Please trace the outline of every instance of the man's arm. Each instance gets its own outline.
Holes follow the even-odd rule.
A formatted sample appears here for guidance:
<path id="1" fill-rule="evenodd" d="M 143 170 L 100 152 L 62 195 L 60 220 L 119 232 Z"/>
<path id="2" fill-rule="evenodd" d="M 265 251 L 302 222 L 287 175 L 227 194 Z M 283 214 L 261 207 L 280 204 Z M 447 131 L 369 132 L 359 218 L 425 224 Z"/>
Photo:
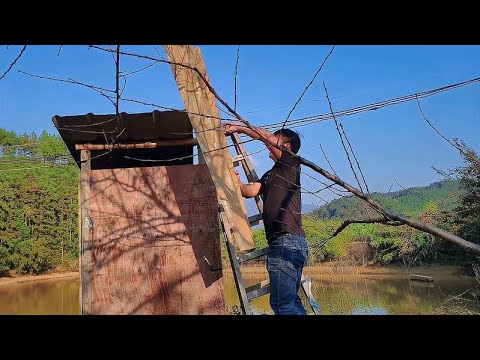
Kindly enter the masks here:
<path id="1" fill-rule="evenodd" d="M 260 182 L 256 182 L 251 184 L 245 184 L 241 182 L 239 174 L 235 170 L 235 175 L 236 173 L 237 177 L 241 192 L 243 197 L 247 198 L 251 198 L 261 194 L 262 190 L 262 185 Z"/>
<path id="2" fill-rule="evenodd" d="M 245 134 L 253 139 L 259 140 L 263 142 L 267 147 L 275 158 L 276 160 L 281 159 L 282 151 L 270 145 L 269 141 L 272 143 L 277 144 L 278 138 L 267 130 L 260 127 L 254 127 L 258 132 L 258 133 L 250 129 L 245 126 L 234 123 L 227 123 L 225 126 L 225 135 L 227 136 L 232 134 L 236 132 Z"/>

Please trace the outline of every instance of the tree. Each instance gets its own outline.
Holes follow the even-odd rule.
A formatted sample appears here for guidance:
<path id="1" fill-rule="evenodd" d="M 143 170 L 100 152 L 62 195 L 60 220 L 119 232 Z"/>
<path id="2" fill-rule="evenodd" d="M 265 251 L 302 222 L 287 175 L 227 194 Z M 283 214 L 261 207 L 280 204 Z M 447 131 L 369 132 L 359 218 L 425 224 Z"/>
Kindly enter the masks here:
<path id="1" fill-rule="evenodd" d="M 479 156 L 476 152 L 468 148 L 461 140 L 455 140 L 457 146 L 462 149 L 461 153 L 463 157 L 464 161 L 463 165 L 443 173 L 447 178 L 456 178 L 461 182 L 462 189 L 459 202 L 452 214 L 445 214 L 444 221 L 460 236 L 469 241 L 480 244 L 480 160 Z"/>

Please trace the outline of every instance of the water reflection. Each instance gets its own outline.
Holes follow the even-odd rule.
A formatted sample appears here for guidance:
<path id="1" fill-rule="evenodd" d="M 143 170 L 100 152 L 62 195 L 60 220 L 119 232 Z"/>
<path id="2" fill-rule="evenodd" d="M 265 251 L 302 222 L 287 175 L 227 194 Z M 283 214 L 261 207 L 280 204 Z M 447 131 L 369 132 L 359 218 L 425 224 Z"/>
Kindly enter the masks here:
<path id="1" fill-rule="evenodd" d="M 352 311 L 352 315 L 386 315 L 388 314 L 387 310 L 382 308 L 377 307 L 373 307 L 371 308 L 354 308 Z"/>
<path id="2" fill-rule="evenodd" d="M 15 314 L 36 315 L 51 314 L 55 315 L 68 314 L 80 314 L 79 297 L 79 278 L 73 279 L 36 281 L 4 286 L 0 286 L 0 314 Z"/>
<path id="3" fill-rule="evenodd" d="M 453 277 L 435 278 L 434 283 L 426 283 L 410 281 L 406 278 L 366 278 L 362 277 L 337 279 L 327 279 L 312 275 L 312 291 L 316 300 L 322 309 L 322 314 L 347 315 L 427 314 L 449 313 L 449 309 L 455 305 L 452 296 L 464 293 L 462 297 L 466 299 L 462 307 L 470 311 L 480 312 L 480 305 L 469 296 L 469 290 L 478 286 L 474 279 Z M 0 314 L 79 314 L 79 279 L 75 278 L 71 279 L 40 281 L 4 286 L 0 286 Z M 224 276 L 224 283 L 226 303 L 230 311 L 234 305 L 240 306 L 232 274 L 227 272 Z M 258 314 L 272 314 L 269 304 L 269 295 L 254 299 L 252 306 Z M 245 285 L 249 286 L 264 280 L 269 276 L 265 274 L 244 274 Z M 302 299 L 308 312 L 312 312 L 306 299 L 302 294 Z"/>
<path id="4" fill-rule="evenodd" d="M 377 278 L 358 277 L 326 279 L 318 276 L 312 276 L 312 291 L 315 298 L 322 310 L 322 314 L 329 315 L 369 315 L 406 314 L 410 315 L 421 314 L 435 314 L 450 313 L 451 308 L 456 305 L 452 297 L 467 291 L 463 296 L 466 300 L 461 306 L 467 311 L 480 312 L 480 304 L 467 294 L 468 290 L 479 286 L 474 279 L 449 276 L 439 277 L 432 283 L 410 281 L 406 278 L 391 277 Z M 232 274 L 226 274 L 224 282 L 227 302 L 227 306 L 239 305 Z M 268 295 L 252 301 L 252 307 L 261 312 L 271 313 Z M 266 274 L 249 274 L 245 280 L 247 287 L 265 279 Z M 302 296 L 303 303 L 308 312 L 312 311 L 308 304 L 306 297 Z"/>

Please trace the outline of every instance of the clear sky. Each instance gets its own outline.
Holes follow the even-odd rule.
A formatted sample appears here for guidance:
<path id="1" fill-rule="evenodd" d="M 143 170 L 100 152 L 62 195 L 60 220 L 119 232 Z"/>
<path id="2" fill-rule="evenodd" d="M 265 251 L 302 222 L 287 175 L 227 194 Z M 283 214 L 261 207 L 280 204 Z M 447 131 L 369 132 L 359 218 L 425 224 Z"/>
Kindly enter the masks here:
<path id="1" fill-rule="evenodd" d="M 398 46 L 342 46 L 337 47 L 293 114 L 292 119 L 330 112 L 323 87 L 325 81 L 335 112 L 388 99 L 433 89 L 480 76 L 480 46 Z M 81 46 L 64 46 L 58 56 L 58 46 L 45 46 L 37 45 L 28 47 L 13 69 L 0 83 L 0 127 L 20 133 L 40 132 L 45 129 L 52 134 L 56 132 L 51 120 L 54 115 L 93 114 L 115 113 L 112 104 L 92 90 L 84 87 L 34 78 L 21 74 L 17 70 L 50 77 L 67 78 L 111 89 L 115 89 L 115 67 L 111 54 Z M 441 178 L 430 166 L 445 169 L 461 164 L 459 153 L 436 134 L 423 120 L 416 103 L 412 101 L 339 119 L 346 131 L 358 157 L 371 191 L 387 191 L 391 186 L 394 178 L 405 187 L 426 185 Z M 332 46 L 267 46 L 240 46 L 237 92 L 237 111 L 255 125 L 282 122 L 330 50 Z M 480 147 L 480 84 L 476 83 L 420 100 L 425 115 L 448 138 L 461 138 L 471 147 L 478 151 Z M 169 66 L 165 64 L 157 64 L 145 70 L 128 76 L 123 96 L 180 109 L 184 108 Z M 351 184 L 355 183 L 333 122 L 325 121 L 298 128 L 303 142 L 300 155 L 328 169 L 319 147 L 321 143 L 339 176 Z M 234 79 L 237 45 L 225 46 L 200 46 L 205 59 L 210 80 L 219 94 L 230 104 L 234 104 Z M 21 46 L 0 46 L 0 77 L 20 50 Z M 121 71 L 133 71 L 147 65 L 152 61 L 121 57 Z M 265 151 L 252 156 L 260 176 L 273 164 Z M 158 57 L 153 46 L 125 46 L 121 50 Z M 120 103 L 120 110 L 128 113 L 152 111 L 152 107 L 129 103 Z M 312 191 L 322 186 L 304 175 L 301 184 Z M 323 204 L 318 198 L 304 195 L 304 203 Z M 261 144 L 247 144 L 247 151 L 252 152 L 261 149 Z M 328 201 L 335 196 L 326 190 L 320 195 Z M 398 185 L 394 184 L 391 190 L 399 190 Z M 156 48 L 164 55 L 162 46 Z"/>

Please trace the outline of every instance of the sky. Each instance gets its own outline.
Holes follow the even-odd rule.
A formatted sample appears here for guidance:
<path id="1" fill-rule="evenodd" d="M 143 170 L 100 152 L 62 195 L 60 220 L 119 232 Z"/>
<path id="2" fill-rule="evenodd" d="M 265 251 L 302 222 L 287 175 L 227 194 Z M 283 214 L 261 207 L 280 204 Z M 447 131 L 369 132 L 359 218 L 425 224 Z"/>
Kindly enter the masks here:
<path id="1" fill-rule="evenodd" d="M 373 45 L 338 45 L 291 115 L 291 120 L 330 112 L 323 84 L 327 87 L 334 112 L 433 89 L 480 76 L 480 46 L 439 45 Z M 50 45 L 32 45 L 27 48 L 12 70 L 0 82 L 0 127 L 20 133 L 48 131 L 56 134 L 52 121 L 53 115 L 106 114 L 116 112 L 111 103 L 94 91 L 85 87 L 36 78 L 22 74 L 19 70 L 37 75 L 74 80 L 110 89 L 115 89 L 115 65 L 111 54 L 79 45 L 62 47 Z M 394 179 L 404 187 L 423 186 L 442 179 L 431 166 L 444 170 L 462 164 L 459 152 L 432 130 L 424 120 L 415 100 L 376 110 L 339 118 L 356 153 L 371 192 L 376 191 L 400 190 Z M 331 45 L 292 46 L 242 45 L 239 51 L 237 82 L 237 111 L 255 126 L 283 121 L 331 49 Z M 419 100 L 428 120 L 449 139 L 459 138 L 476 151 L 480 151 L 480 82 Z M 329 170 L 320 148 L 321 143 L 338 176 L 348 183 L 356 185 L 333 121 L 329 120 L 296 128 L 302 137 L 301 156 Z M 158 63 L 145 70 L 128 76 L 123 97 L 180 109 L 184 108 L 169 65 Z M 234 105 L 234 83 L 237 45 L 199 45 L 204 57 L 210 81 L 218 94 L 230 104 Z M 0 77 L 18 54 L 22 46 L 0 46 Z M 122 45 L 121 50 L 154 57 L 165 56 L 162 46 Z M 152 61 L 122 56 L 120 64 L 122 71 L 133 71 L 149 65 Z M 273 165 L 266 150 L 251 156 L 260 176 Z M 318 195 L 323 199 L 303 193 L 303 203 L 318 205 L 337 197 L 327 190 Z M 121 102 L 120 111 L 131 113 L 153 111 L 153 107 Z M 323 185 L 302 174 L 302 187 L 311 191 L 317 191 Z M 265 147 L 259 143 L 247 143 L 247 152 L 256 152 Z M 320 179 L 311 169 L 301 169 L 306 173 Z"/>

